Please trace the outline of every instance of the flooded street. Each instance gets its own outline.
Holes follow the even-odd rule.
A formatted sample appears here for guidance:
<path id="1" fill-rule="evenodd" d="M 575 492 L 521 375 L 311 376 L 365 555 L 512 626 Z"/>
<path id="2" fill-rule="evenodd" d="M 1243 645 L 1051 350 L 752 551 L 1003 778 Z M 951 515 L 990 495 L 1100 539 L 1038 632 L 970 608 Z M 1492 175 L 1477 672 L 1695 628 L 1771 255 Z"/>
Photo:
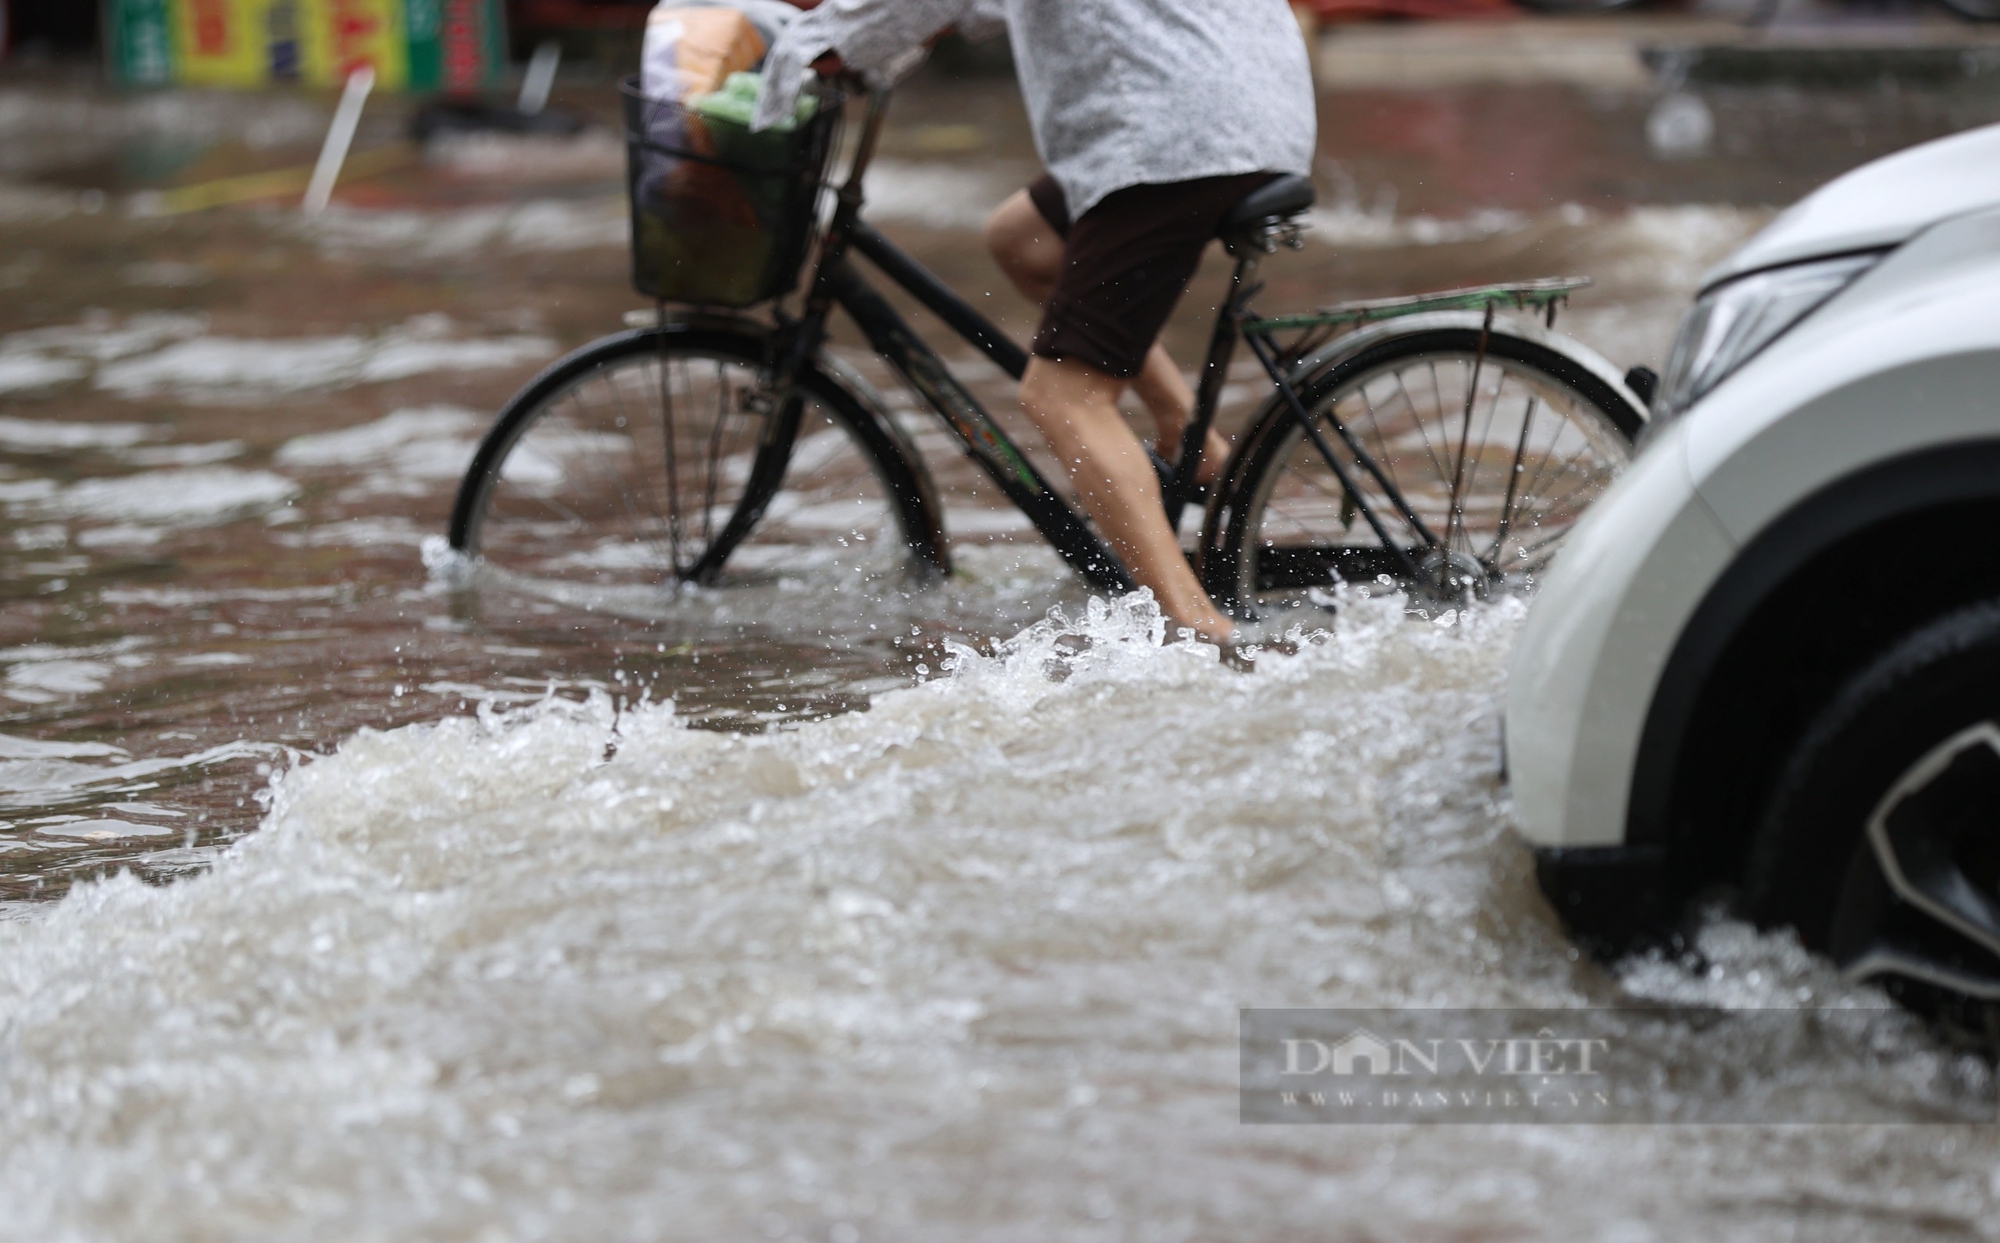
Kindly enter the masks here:
<path id="1" fill-rule="evenodd" d="M 52 68 L 0 79 L 0 1107 L 0 1237 L 25 1239 L 1391 1239 L 1994 1238 L 2000 1144 L 1925 1083 L 1938 1066 L 1990 1099 L 1991 1073 L 1781 937 L 1713 919 L 1690 961 L 1582 959 L 1539 894 L 1499 776 L 1499 698 L 1521 599 L 1418 620 L 1395 597 L 1344 596 L 1326 634 L 1244 676 L 1164 632 L 1145 601 L 1096 602 L 850 338 L 842 355 L 888 393 L 939 484 L 957 568 L 947 582 L 857 594 L 808 578 L 738 592 L 694 591 L 644 621 L 546 607 L 497 619 L 437 570 L 452 493 L 491 414 L 539 368 L 647 308 L 630 290 L 618 138 L 462 139 L 421 152 L 401 142 L 406 105 L 372 103 L 358 152 L 380 164 L 316 218 L 269 200 L 184 211 L 221 182 L 310 162 L 329 100 L 185 93 L 119 96 Z M 1699 274 L 1814 184 L 1878 153 L 2000 115 L 1990 87 L 1694 83 L 1715 133 L 1679 147 L 1655 84 L 1568 81 L 1328 88 L 1321 94 L 1321 199 L 1305 249 L 1268 266 L 1270 309 L 1540 275 L 1594 277 L 1558 325 L 1619 363 L 1658 365 Z M 1805 1038 L 1785 1061 L 1734 1068 L 1806 1099 L 1863 1100 L 1912 1126 L 1247 1127 L 1237 1121 L 1237 1013 L 1241 1006 L 1586 1007 L 1650 1000 L 1826 1015 L 1871 1010 L 1861 1038 Z M 872 219 L 1024 339 L 1033 320 L 978 247 L 985 213 L 1037 170 L 1017 97 L 1005 78 L 911 83 L 870 185 Z M 1177 360 L 1195 360 L 1224 271 L 1214 262 L 1167 330 Z M 941 352 L 1012 429 L 1022 426 L 1000 374 L 957 343 Z M 573 79 L 556 102 L 603 123 L 616 116 L 609 83 Z M 1245 370 L 1223 422 L 1241 427 L 1260 396 Z M 1686 1066 L 1660 1063 L 1656 1093 L 1687 1091 Z"/>

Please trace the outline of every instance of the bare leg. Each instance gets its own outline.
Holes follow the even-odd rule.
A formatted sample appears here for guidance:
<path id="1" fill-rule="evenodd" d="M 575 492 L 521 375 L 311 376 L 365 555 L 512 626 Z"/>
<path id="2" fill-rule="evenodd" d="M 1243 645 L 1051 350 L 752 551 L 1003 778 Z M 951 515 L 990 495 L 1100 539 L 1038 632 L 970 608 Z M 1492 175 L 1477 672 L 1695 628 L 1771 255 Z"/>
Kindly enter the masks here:
<path id="1" fill-rule="evenodd" d="M 1211 641 L 1227 642 L 1234 628 L 1203 591 L 1166 520 L 1158 480 L 1142 448 L 1115 405 L 1126 383 L 1081 363 L 1033 357 L 1021 385 L 1022 408 L 1066 465 L 1084 508 L 1141 585 L 1151 589 L 1173 627 L 1190 628 Z"/>
<path id="2" fill-rule="evenodd" d="M 1015 192 L 994 212 L 985 229 L 985 241 L 998 266 L 1020 292 L 1038 306 L 1046 306 L 1062 268 L 1064 245 L 1024 190 Z M 1178 457 L 1182 435 L 1194 409 L 1195 395 L 1164 348 L 1155 341 L 1131 386 L 1152 415 L 1156 426 L 1155 450 L 1170 463 Z M 1207 485 L 1219 475 L 1229 451 L 1227 442 L 1211 427 L 1204 445 L 1198 481 Z"/>

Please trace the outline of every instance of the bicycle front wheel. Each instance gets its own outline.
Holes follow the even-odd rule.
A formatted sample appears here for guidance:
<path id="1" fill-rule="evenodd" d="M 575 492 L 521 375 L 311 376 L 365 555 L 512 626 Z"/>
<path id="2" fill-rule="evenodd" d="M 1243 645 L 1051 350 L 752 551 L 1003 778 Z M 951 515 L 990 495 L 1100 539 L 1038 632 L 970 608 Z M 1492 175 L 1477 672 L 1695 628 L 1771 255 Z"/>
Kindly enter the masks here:
<path id="1" fill-rule="evenodd" d="M 1318 437 L 1317 444 L 1287 403 L 1275 397 L 1257 419 L 1231 464 L 1204 534 L 1204 577 L 1211 595 L 1243 615 L 1318 602 L 1333 583 L 1390 576 L 1423 587 L 1464 588 L 1528 582 L 1548 561 L 1573 523 L 1628 461 L 1641 416 L 1616 389 L 1560 352 L 1528 338 L 1496 330 L 1485 337 L 1476 326 L 1422 329 L 1388 337 L 1296 382 Z M 1343 428 L 1381 471 L 1378 480 L 1339 433 Z M 1327 448 L 1354 486 L 1350 491 L 1328 462 Z"/>
<path id="2" fill-rule="evenodd" d="M 945 568 L 943 544 L 926 479 L 887 417 L 816 367 L 799 376 L 795 425 L 773 383 L 767 338 L 752 332 L 674 325 L 605 338 L 557 363 L 509 403 L 482 444 L 457 498 L 450 535 L 452 547 L 473 562 L 481 585 L 509 587 L 547 602 L 618 614 L 648 615 L 692 583 L 715 587 L 806 581 L 839 588 L 900 574 Z"/>

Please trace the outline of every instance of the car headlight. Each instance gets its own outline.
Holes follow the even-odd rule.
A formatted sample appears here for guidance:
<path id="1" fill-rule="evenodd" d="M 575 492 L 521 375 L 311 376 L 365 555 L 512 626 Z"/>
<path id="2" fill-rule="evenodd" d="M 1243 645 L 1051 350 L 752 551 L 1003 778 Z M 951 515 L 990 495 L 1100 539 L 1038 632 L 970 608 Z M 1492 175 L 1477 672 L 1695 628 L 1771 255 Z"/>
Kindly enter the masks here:
<path id="1" fill-rule="evenodd" d="M 1880 252 L 1802 263 L 1743 276 L 1709 290 L 1701 296 L 1683 320 L 1661 381 L 1653 412 L 1655 422 L 1678 415 L 1880 259 Z"/>

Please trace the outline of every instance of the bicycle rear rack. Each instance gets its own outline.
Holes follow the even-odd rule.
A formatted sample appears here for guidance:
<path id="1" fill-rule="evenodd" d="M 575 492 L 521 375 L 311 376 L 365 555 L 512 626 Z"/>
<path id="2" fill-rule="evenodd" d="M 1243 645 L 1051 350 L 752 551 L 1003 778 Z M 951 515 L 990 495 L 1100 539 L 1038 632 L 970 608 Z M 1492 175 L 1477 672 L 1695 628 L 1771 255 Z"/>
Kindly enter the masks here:
<path id="1" fill-rule="evenodd" d="M 1241 321 L 1242 332 L 1266 336 L 1299 330 L 1307 335 L 1284 351 L 1285 356 L 1301 356 L 1341 332 L 1378 321 L 1431 312 L 1458 310 L 1484 311 L 1489 318 L 1497 309 L 1537 311 L 1552 328 L 1557 311 L 1573 291 L 1593 284 L 1589 277 L 1565 277 L 1467 287 L 1407 296 L 1349 301 L 1312 311 L 1266 317 L 1247 317 Z"/>

